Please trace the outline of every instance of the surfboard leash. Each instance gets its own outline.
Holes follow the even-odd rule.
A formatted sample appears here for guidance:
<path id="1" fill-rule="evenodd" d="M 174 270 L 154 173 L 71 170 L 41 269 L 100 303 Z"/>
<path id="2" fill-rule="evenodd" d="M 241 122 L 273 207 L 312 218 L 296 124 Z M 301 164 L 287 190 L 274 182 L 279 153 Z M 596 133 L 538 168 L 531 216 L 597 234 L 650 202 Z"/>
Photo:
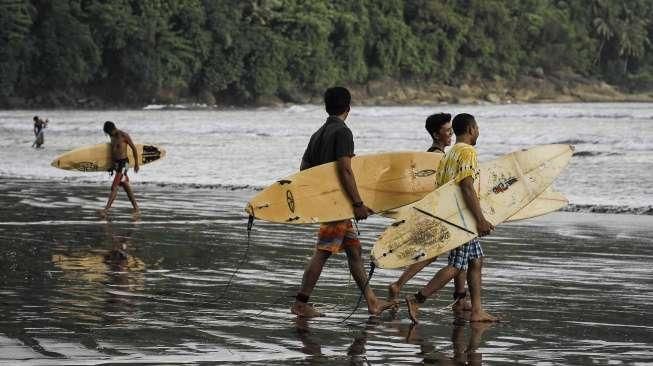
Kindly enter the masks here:
<path id="1" fill-rule="evenodd" d="M 365 290 L 368 286 L 375 270 L 376 266 L 374 262 L 370 262 L 370 269 L 367 280 L 362 288 L 359 288 L 361 292 L 356 305 L 352 312 L 345 318 L 344 319 L 340 321 L 340 323 L 344 323 L 346 321 L 357 311 L 360 306 L 361 303 L 364 296 Z"/>
<path id="2" fill-rule="evenodd" d="M 254 219 L 255 219 L 253 215 L 249 215 L 248 219 L 247 228 L 247 243 L 245 252 L 244 256 L 238 264 L 233 272 L 230 277 L 225 288 L 220 296 L 217 300 L 218 301 L 222 300 L 226 295 L 232 283 L 233 279 L 238 272 L 241 266 L 248 258 L 251 240 L 251 232 L 253 225 Z"/>

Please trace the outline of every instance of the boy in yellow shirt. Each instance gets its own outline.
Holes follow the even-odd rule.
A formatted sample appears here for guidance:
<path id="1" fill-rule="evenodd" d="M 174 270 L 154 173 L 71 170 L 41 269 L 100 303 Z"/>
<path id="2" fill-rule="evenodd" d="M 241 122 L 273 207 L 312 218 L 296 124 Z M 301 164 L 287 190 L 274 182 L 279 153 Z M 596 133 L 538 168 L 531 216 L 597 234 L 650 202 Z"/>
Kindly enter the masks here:
<path id="1" fill-rule="evenodd" d="M 478 180 L 479 174 L 477 155 L 475 147 L 480 132 L 473 115 L 463 113 L 456 116 L 453 120 L 452 125 L 456 138 L 456 144 L 448 151 L 440 162 L 436 177 L 436 183 L 440 186 L 452 180 L 460 184 L 461 189 L 466 204 L 476 219 L 479 236 L 488 235 L 494 228 L 492 224 L 486 220 L 481 210 L 478 196 L 474 186 L 475 181 Z M 493 322 L 499 320 L 483 310 L 481 300 L 481 274 L 483 258 L 483 252 L 479 240 L 475 238 L 469 242 L 451 251 L 448 260 L 448 265 L 437 272 L 427 285 L 414 295 L 408 295 L 405 299 L 410 317 L 414 324 L 418 322 L 417 316 L 420 305 L 424 303 L 427 298 L 442 288 L 461 271 L 467 270 L 467 279 L 472 305 L 471 322 Z"/>

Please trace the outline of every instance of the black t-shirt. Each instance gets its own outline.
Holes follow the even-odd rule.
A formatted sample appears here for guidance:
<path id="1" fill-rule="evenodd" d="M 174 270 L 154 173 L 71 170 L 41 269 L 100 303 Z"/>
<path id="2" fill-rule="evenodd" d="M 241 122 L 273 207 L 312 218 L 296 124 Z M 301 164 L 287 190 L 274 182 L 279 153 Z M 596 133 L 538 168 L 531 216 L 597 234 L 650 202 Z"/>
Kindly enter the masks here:
<path id="1" fill-rule="evenodd" d="M 334 116 L 329 116 L 325 123 L 312 135 L 302 159 L 308 164 L 307 168 L 335 161 L 339 158 L 347 156 L 354 156 L 354 148 L 353 135 L 351 131 L 342 120 Z"/>

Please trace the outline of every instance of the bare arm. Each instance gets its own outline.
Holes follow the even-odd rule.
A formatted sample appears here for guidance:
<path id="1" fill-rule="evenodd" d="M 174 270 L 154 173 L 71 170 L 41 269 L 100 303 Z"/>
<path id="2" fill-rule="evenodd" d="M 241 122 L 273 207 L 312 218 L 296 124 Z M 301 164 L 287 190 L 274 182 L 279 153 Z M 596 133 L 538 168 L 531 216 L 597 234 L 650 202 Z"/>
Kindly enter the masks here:
<path id="1" fill-rule="evenodd" d="M 479 236 L 484 236 L 489 234 L 494 228 L 492 224 L 485 219 L 480 206 L 480 202 L 473 186 L 474 181 L 472 177 L 465 177 L 460 183 L 460 185 L 463 197 L 467 206 L 472 213 L 477 223 L 477 228 Z"/>
<path id="2" fill-rule="evenodd" d="M 345 156 L 347 157 L 342 157 L 337 160 L 337 169 L 339 178 L 354 206 L 354 213 L 357 220 L 365 219 L 370 214 L 374 212 L 366 207 L 363 203 L 357 188 L 357 186 L 351 165 L 351 157 Z"/>
<path id="3" fill-rule="evenodd" d="M 133 151 L 134 159 L 134 171 L 138 173 L 139 168 L 139 164 L 140 160 L 138 156 L 138 152 L 135 145 L 130 137 L 127 133 L 124 133 L 124 136 L 125 140 L 132 150 Z"/>

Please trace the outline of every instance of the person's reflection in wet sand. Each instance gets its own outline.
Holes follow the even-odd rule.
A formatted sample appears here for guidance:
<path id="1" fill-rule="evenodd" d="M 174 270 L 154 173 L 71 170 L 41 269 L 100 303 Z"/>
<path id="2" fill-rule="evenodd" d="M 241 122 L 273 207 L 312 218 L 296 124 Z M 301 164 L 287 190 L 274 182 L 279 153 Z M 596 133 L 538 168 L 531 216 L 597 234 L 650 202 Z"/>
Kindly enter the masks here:
<path id="1" fill-rule="evenodd" d="M 308 319 L 304 317 L 296 317 L 295 320 L 296 330 L 297 336 L 302 343 L 302 348 L 299 350 L 303 353 L 312 356 L 317 356 L 322 355 L 321 346 L 318 342 L 311 337 L 311 333 L 308 322 Z"/>
<path id="2" fill-rule="evenodd" d="M 362 331 L 358 332 L 354 338 L 353 342 L 349 348 L 347 353 L 350 357 L 350 365 L 370 365 L 371 363 L 367 359 L 366 354 L 366 350 L 365 346 L 367 342 L 368 338 L 368 332 L 370 331 L 383 322 L 379 317 L 375 316 L 371 316 L 367 321 Z"/>
<path id="3" fill-rule="evenodd" d="M 406 328 L 400 326 L 399 331 L 400 335 L 404 336 L 407 342 L 412 344 L 416 344 L 420 346 L 420 353 L 424 358 L 424 363 L 435 363 L 443 365 L 482 365 L 482 354 L 477 351 L 481 344 L 482 340 L 482 336 L 486 330 L 492 327 L 494 323 L 474 322 L 468 322 L 461 318 L 456 318 L 453 323 L 452 334 L 451 338 L 453 349 L 453 356 L 450 357 L 442 352 L 435 349 L 432 343 L 422 337 L 419 333 L 420 325 L 412 324 Z M 469 323 L 470 334 L 468 340 L 465 336 L 465 325 Z"/>
<path id="4" fill-rule="evenodd" d="M 368 339 L 368 332 L 380 324 L 381 322 L 378 317 L 371 316 L 366 323 L 364 328 L 355 334 L 353 342 L 348 348 L 347 355 L 350 356 L 349 365 L 371 365 L 366 356 L 366 350 L 365 346 Z M 301 352 L 310 356 L 323 356 L 321 344 L 312 336 L 309 325 L 309 319 L 304 317 L 296 317 L 295 322 L 297 335 L 302 344 Z M 322 364 L 317 357 L 315 364 Z"/>
<path id="5" fill-rule="evenodd" d="M 114 234 L 110 220 L 105 226 L 106 237 L 110 244 L 111 248 L 108 253 L 104 255 L 103 260 L 106 266 L 107 288 L 107 297 L 105 305 L 104 317 L 107 322 L 111 324 L 124 321 L 124 311 L 135 307 L 134 300 L 128 296 L 121 295 L 116 291 L 108 291 L 112 289 L 117 289 L 121 291 L 130 291 L 135 284 L 130 278 L 130 271 L 134 269 L 138 270 L 143 268 L 143 264 L 137 257 L 130 257 L 128 250 L 131 243 L 131 236 L 119 236 Z"/>

